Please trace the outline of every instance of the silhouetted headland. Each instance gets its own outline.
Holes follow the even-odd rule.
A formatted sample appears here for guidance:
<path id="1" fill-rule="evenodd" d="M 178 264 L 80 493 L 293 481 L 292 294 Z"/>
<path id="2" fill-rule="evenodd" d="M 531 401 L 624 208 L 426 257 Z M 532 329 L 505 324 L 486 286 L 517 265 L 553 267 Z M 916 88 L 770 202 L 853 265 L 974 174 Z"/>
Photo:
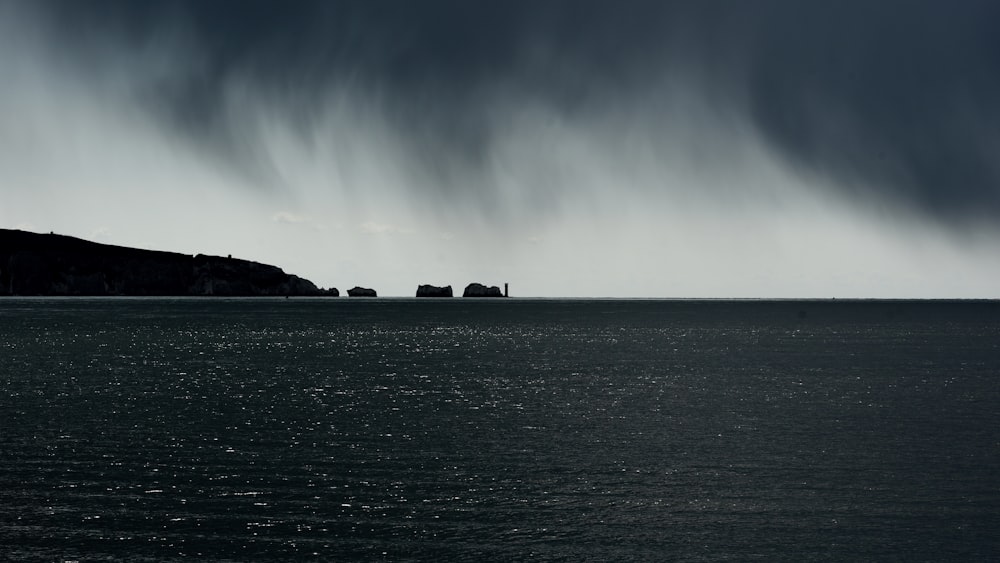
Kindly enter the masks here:
<path id="1" fill-rule="evenodd" d="M 103 244 L 63 235 L 34 233 L 17 230 L 0 229 L 0 295 L 79 296 L 340 296 L 337 289 L 322 290 L 308 280 L 286 273 L 278 267 L 246 260 L 199 254 L 195 256 L 171 252 L 147 250 Z"/>
<path id="2" fill-rule="evenodd" d="M 498 286 L 487 286 L 477 283 L 471 283 L 464 289 L 463 297 L 505 297 Z"/>
<path id="3" fill-rule="evenodd" d="M 377 294 L 375 290 L 370 288 L 363 288 L 357 286 L 346 291 L 349 297 L 377 297 Z"/>
<path id="4" fill-rule="evenodd" d="M 442 287 L 424 284 L 419 286 L 416 293 L 416 297 L 433 297 L 448 298 L 453 297 L 453 291 L 450 285 Z"/>

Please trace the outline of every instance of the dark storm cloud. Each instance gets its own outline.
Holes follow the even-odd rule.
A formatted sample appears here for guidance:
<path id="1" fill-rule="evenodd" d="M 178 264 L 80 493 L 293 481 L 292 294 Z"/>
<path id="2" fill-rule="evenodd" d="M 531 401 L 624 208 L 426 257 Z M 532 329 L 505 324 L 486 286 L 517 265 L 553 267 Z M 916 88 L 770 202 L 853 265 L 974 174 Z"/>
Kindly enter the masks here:
<path id="1" fill-rule="evenodd" d="M 752 117 L 768 139 L 793 161 L 858 189 L 881 189 L 905 199 L 939 217 L 957 221 L 972 213 L 996 217 L 1000 211 L 1000 168 L 996 156 L 1000 134 L 1000 40 L 993 30 L 1000 21 L 1000 4 L 982 2 L 879 2 L 818 3 L 813 7 L 771 11 L 755 39 L 747 69 Z"/>
<path id="2" fill-rule="evenodd" d="M 744 116 L 779 155 L 804 172 L 833 180 L 853 197 L 884 197 L 950 223 L 1000 217 L 1000 110 L 1000 5 L 990 1 L 928 2 L 899 0 L 827 2 L 777 1 L 733 2 L 459 1 L 159 1 L 67 1 L 47 4 L 47 19 L 68 47 L 109 44 L 123 51 L 140 50 L 165 33 L 191 48 L 188 68 L 154 84 L 143 96 L 150 109 L 191 138 L 222 146 L 240 143 L 226 114 L 227 90 L 234 80 L 306 130 L 332 89 L 344 87 L 371 95 L 372 103 L 407 136 L 418 159 L 430 162 L 443 155 L 475 170 L 489 154 L 496 120 L 485 104 L 533 102 L 569 121 L 623 107 L 637 114 L 656 112 L 657 89 L 673 82 L 692 84 L 715 108 Z M 650 129 L 660 125 L 651 115 Z"/>

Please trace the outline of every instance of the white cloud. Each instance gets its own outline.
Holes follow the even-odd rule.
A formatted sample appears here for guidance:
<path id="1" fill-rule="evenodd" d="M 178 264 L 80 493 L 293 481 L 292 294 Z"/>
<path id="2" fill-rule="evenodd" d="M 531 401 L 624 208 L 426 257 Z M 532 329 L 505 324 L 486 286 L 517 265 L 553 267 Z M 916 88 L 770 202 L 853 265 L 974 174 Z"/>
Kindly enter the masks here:
<path id="1" fill-rule="evenodd" d="M 312 222 L 309 217 L 285 211 L 281 211 L 272 215 L 271 220 L 276 223 L 293 224 L 302 224 Z"/>
<path id="2" fill-rule="evenodd" d="M 410 234 L 414 232 L 409 229 L 402 228 L 392 224 L 381 223 L 373 221 L 367 221 L 359 225 L 360 232 L 370 235 L 389 235 Z"/>
<path id="3" fill-rule="evenodd" d="M 90 233 L 89 238 L 96 241 L 113 243 L 114 242 L 112 229 L 103 226 L 95 229 Z"/>

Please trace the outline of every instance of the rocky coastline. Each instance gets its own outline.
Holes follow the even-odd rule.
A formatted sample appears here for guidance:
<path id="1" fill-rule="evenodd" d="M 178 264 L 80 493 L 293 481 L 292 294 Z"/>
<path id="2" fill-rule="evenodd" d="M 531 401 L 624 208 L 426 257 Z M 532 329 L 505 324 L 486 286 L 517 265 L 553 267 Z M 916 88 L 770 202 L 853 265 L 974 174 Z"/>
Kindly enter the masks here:
<path id="1" fill-rule="evenodd" d="M 340 297 L 338 288 L 323 289 L 306 279 L 285 272 L 276 266 L 236 258 L 200 254 L 192 255 L 103 244 L 65 235 L 34 233 L 20 230 L 0 229 L 0 296 L 219 296 L 234 297 L 283 296 Z M 463 297 L 474 298 L 507 297 L 507 288 L 472 283 L 464 288 Z M 441 286 L 422 284 L 416 290 L 417 298 L 452 298 L 455 294 L 451 285 Z M 378 297 L 375 289 L 356 286 L 346 291 L 349 297 Z"/>
<path id="2" fill-rule="evenodd" d="M 63 235 L 35 233 L 17 230 L 0 229 L 0 295 L 43 296 L 340 296 L 337 288 L 321 289 L 308 280 L 287 273 L 275 266 L 234 258 L 199 254 L 194 256 L 171 252 L 147 250 L 103 244 Z"/>

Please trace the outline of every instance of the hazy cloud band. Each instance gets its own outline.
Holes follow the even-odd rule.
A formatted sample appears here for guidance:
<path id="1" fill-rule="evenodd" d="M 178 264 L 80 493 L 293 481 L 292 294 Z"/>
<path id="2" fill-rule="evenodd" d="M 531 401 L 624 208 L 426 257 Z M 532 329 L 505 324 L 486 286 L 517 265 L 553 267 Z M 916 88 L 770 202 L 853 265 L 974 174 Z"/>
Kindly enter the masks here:
<path id="1" fill-rule="evenodd" d="M 1000 9 L 994 2 L 697 2 L 426 2 L 264 1 L 54 2 L 24 6 L 57 41 L 56 51 L 106 80 L 116 65 L 147 67 L 145 79 L 131 94 L 166 126 L 243 167 L 263 161 L 239 104 L 273 112 L 305 139 L 315 134 L 316 119 L 345 91 L 382 117 L 428 179 L 414 185 L 464 192 L 489 189 L 465 181 L 486 166 L 505 120 L 525 105 L 570 123 L 622 116 L 630 120 L 630 131 L 655 144 L 666 124 L 659 118 L 664 100 L 681 85 L 701 98 L 705 108 L 744 119 L 779 154 L 806 173 L 828 178 L 852 197 L 886 198 L 948 223 L 996 218 L 1000 211 L 1000 170 L 997 163 L 1000 40 L 994 32 Z"/>

